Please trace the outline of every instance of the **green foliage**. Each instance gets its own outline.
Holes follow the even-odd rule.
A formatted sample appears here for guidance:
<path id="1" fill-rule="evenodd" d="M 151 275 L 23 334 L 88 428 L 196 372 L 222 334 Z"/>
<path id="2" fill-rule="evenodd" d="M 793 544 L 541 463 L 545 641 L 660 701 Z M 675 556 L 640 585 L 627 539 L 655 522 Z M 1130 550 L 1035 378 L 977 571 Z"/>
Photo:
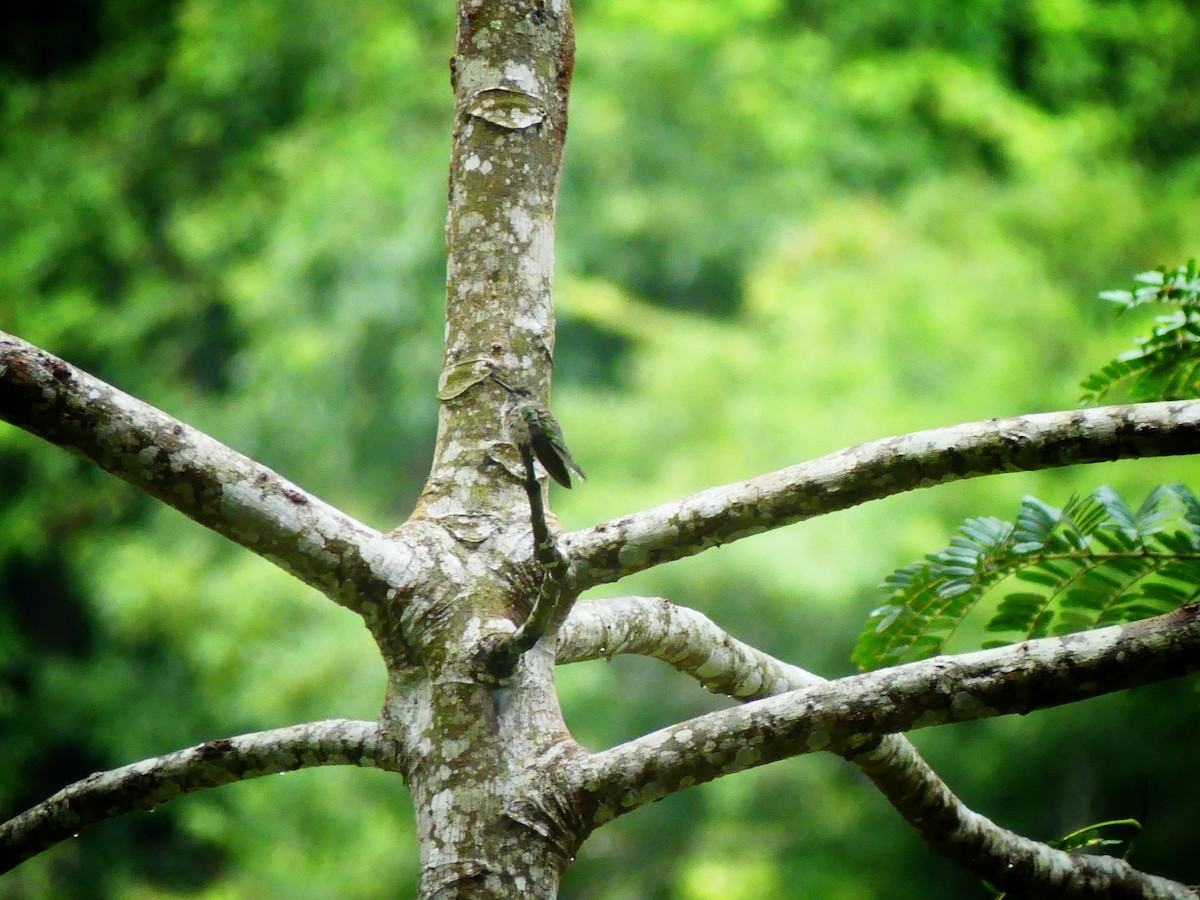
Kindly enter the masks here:
<path id="1" fill-rule="evenodd" d="M 577 2 L 578 57 L 559 219 L 555 409 L 591 482 L 554 502 L 565 527 L 576 528 L 884 434 L 1057 405 L 1104 337 L 1076 298 L 1200 243 L 1195 155 L 1200 23 L 1187 0 L 839 4 L 824 0 L 690 0 L 682 4 Z M 0 40 L 0 324 L 213 434 L 373 525 L 388 528 L 406 513 L 427 471 L 434 424 L 445 259 L 442 231 L 452 104 L 447 73 L 455 16 L 448 0 L 261 0 L 251 6 L 200 0 L 99 0 L 68 15 L 20 13 Z M 385 681 L 362 624 L 276 571 L 77 460 L 0 424 L 0 802 L 12 813 L 90 772 L 227 734 L 333 715 L 375 716 Z M 3 877 L 4 897 L 392 897 L 411 893 L 418 862 L 403 787 L 375 772 L 325 770 L 233 785 L 98 828 Z M 974 881 L 937 860 L 834 760 L 811 759 L 751 772 L 663 800 L 596 833 L 567 877 L 566 898 L 697 900 L 751 864 L 746 884 L 781 898 L 970 896 Z M 1024 492 L 1060 497 L 1097 483 L 1088 469 L 975 480 L 845 512 L 646 573 L 636 588 L 699 607 L 764 649 L 828 675 L 842 671 L 870 576 L 923 552 L 970 512 Z M 928 743 L 964 741 L 943 759 L 945 775 L 1019 830 L 1060 835 L 1057 810 L 1107 803 L 1142 754 L 1167 774 L 1193 764 L 1196 729 L 1163 702 L 1093 705 L 993 725 L 986 751 L 962 728 L 922 737 Z M 562 672 L 564 702 L 574 733 L 599 747 L 711 708 L 712 699 L 654 666 L 617 661 Z M 1103 477 L 1130 496 L 1164 480 L 1200 478 L 1180 459 L 1110 466 Z M 1192 834 L 1159 828 L 1160 871 L 1191 864 Z M 1200 798 L 1177 777 L 1158 821 L 1190 815 Z M 1086 778 L 1071 782 L 1056 767 L 1067 753 Z"/>
<path id="2" fill-rule="evenodd" d="M 889 600 L 873 612 L 853 655 L 862 668 L 874 668 L 937 655 L 994 587 L 1008 587 L 983 629 L 987 633 L 1008 635 L 1007 639 L 984 641 L 983 647 L 999 646 L 1016 640 L 1064 634 L 1153 616 L 1192 601 L 1200 591 L 1200 500 L 1181 483 L 1154 489 L 1135 512 L 1111 487 L 1101 487 L 1085 499 L 1074 499 L 1060 510 L 1034 497 L 1025 497 L 1013 523 L 989 517 L 967 519 L 948 547 L 894 572 L 884 582 Z"/>
<path id="3" fill-rule="evenodd" d="M 1106 291 L 1099 296 L 1126 310 L 1149 304 L 1169 305 L 1177 307 L 1168 314 L 1157 317 L 1151 335 L 1135 338 L 1136 349 L 1125 352 L 1088 376 L 1081 385 L 1084 392 L 1080 400 L 1086 403 L 1097 403 L 1117 388 L 1125 387 L 1131 399 L 1145 401 L 1182 399 L 1200 396 L 1200 275 L 1195 259 L 1172 270 L 1161 268 L 1136 275 L 1134 289 Z"/>
<path id="4" fill-rule="evenodd" d="M 1135 819 L 1128 818 L 1097 823 L 1075 831 L 1061 838 L 1051 840 L 1047 842 L 1053 848 L 1069 852 L 1107 847 L 1125 847 L 1120 858 L 1127 859 L 1142 828 L 1141 823 Z"/>

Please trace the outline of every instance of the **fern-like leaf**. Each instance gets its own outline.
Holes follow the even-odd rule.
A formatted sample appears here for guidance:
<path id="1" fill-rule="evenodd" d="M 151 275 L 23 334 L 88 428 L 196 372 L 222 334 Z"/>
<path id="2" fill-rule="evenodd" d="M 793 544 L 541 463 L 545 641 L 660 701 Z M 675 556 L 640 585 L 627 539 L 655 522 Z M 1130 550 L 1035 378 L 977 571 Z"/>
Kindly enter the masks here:
<path id="1" fill-rule="evenodd" d="M 1088 375 L 1081 384 L 1083 403 L 1097 403 L 1117 388 L 1124 388 L 1133 400 L 1183 399 L 1200 395 L 1200 277 L 1196 261 L 1192 261 L 1171 271 L 1164 268 L 1136 275 L 1134 290 L 1104 292 L 1100 296 L 1125 310 L 1152 303 L 1175 306 L 1170 313 L 1157 318 L 1150 335 L 1135 339 L 1135 347 Z"/>
<path id="2" fill-rule="evenodd" d="M 1016 640 L 1062 634 L 1153 616 L 1195 600 L 1200 593 L 1200 499 L 1182 483 L 1157 487 L 1135 511 L 1111 487 L 1101 487 L 1086 498 L 1073 498 L 1061 510 L 1033 497 L 1025 497 L 1012 524 L 991 517 L 967 519 L 947 547 L 893 573 L 882 584 L 888 599 L 872 613 L 852 657 L 862 668 L 873 668 L 936 655 L 991 591 L 1002 583 L 1011 589 L 996 602 L 982 629 L 995 636 L 983 646 L 997 646 Z"/>

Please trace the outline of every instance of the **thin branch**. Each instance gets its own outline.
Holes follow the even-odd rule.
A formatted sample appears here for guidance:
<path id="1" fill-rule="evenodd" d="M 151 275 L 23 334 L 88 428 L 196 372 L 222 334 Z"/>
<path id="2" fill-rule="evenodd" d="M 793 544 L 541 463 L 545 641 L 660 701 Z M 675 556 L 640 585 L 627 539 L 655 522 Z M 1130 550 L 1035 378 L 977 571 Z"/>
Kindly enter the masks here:
<path id="1" fill-rule="evenodd" d="M 866 753 L 831 745 L 828 749 L 841 753 L 867 775 L 902 816 L 932 848 L 998 888 L 1030 896 L 1117 896 L 1128 886 L 1131 896 L 1192 896 L 1173 884 L 1166 890 L 1158 880 L 1125 866 L 1067 854 L 1009 831 L 970 809 L 957 797 L 903 735 L 885 735 Z M 626 597 L 585 602 L 576 606 L 560 631 L 557 657 L 560 664 L 632 653 L 658 658 L 701 682 L 708 690 L 749 701 L 828 682 L 813 673 L 786 663 L 733 638 L 702 613 L 658 598 Z"/>
<path id="2" fill-rule="evenodd" d="M 541 485 L 537 478 L 532 447 L 523 443 L 519 448 L 525 471 L 525 486 L 530 507 L 535 558 L 545 573 L 538 595 L 527 619 L 511 637 L 512 650 L 518 655 L 530 649 L 547 631 L 563 592 L 567 564 L 547 526 Z"/>
<path id="3" fill-rule="evenodd" d="M 542 578 L 536 598 L 525 621 L 511 634 L 503 636 L 486 654 L 484 668 L 490 678 L 500 680 L 508 678 L 512 673 L 521 655 L 533 647 L 548 631 L 562 603 L 567 587 L 568 566 L 547 526 L 542 495 L 542 489 L 535 470 L 533 449 L 529 443 L 521 442 L 518 447 L 524 468 L 526 493 L 529 501 L 535 558 L 542 569 Z"/>
<path id="4" fill-rule="evenodd" d="M 680 789 L 730 773 L 785 758 L 837 747 L 850 747 L 868 737 L 948 723 L 1032 711 L 1185 675 L 1200 668 L 1200 606 L 1192 605 L 1152 619 L 1058 638 L 1050 638 L 953 657 L 941 657 L 853 676 L 709 714 L 663 729 L 590 757 L 581 765 L 579 789 L 596 825 Z"/>
<path id="5" fill-rule="evenodd" d="M 1194 889 L 1135 869 L 1122 860 L 1108 856 L 1077 855 L 1061 851 L 1003 828 L 964 805 L 916 752 L 905 752 L 900 742 L 912 748 L 906 740 L 893 736 L 884 739 L 876 749 L 852 759 L 933 850 L 956 862 L 997 889 L 1009 892 L 1015 897 L 1092 898 L 1111 900 L 1130 898 L 1196 899 Z"/>
<path id="6" fill-rule="evenodd" d="M 0 418 L 89 460 L 231 540 L 259 554 L 345 606 L 358 611 L 386 603 L 389 588 L 401 584 L 411 556 L 406 547 L 333 508 L 272 471 L 189 426 L 16 337 L 0 332 Z"/>
<path id="7" fill-rule="evenodd" d="M 1058 412 L 976 422 L 869 442 L 741 483 L 709 489 L 678 501 L 566 535 L 559 544 L 572 564 L 579 590 L 617 580 L 635 572 L 778 527 L 903 492 L 972 477 L 1132 458 L 1200 453 L 1200 401 L 1181 401 Z"/>
<path id="8" fill-rule="evenodd" d="M 47 800 L 0 825 L 0 874 L 59 842 L 76 835 L 83 828 L 132 811 L 150 809 L 177 796 L 256 777 L 319 766 L 354 765 L 400 771 L 393 742 L 381 737 L 376 722 L 328 720 L 205 742 L 200 745 L 92 775 L 61 790 Z"/>

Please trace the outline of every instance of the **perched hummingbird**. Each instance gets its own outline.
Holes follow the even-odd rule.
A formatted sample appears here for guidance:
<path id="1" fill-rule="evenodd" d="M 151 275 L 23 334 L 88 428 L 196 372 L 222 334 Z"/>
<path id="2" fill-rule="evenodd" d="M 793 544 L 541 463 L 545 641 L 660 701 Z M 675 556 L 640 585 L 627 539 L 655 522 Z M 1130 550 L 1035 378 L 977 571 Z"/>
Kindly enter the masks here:
<path id="1" fill-rule="evenodd" d="M 527 447 L 554 480 L 566 488 L 571 488 L 571 470 L 583 481 L 586 476 L 572 458 L 565 444 L 561 427 L 548 408 L 537 401 L 529 391 L 499 382 L 510 392 L 501 415 L 506 439 L 517 448 Z"/>

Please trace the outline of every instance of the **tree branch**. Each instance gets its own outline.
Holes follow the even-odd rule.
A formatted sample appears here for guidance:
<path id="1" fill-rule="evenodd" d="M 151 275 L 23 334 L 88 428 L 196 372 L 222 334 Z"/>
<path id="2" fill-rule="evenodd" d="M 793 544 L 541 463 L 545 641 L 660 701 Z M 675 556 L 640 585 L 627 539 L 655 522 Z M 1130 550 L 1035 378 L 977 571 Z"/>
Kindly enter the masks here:
<path id="1" fill-rule="evenodd" d="M 994 887 L 1020 897 L 1095 898 L 1114 900 L 1121 898 L 1195 899 L 1197 893 L 1187 886 L 1139 871 L 1115 857 L 1071 854 L 1011 832 L 965 806 L 903 737 L 889 736 L 875 749 L 852 759 L 931 848 L 959 864 Z"/>
<path id="2" fill-rule="evenodd" d="M 701 716 L 594 755 L 581 766 L 579 790 L 597 825 L 666 794 L 736 771 L 798 755 L 838 747 L 850 747 L 865 736 L 895 733 L 941 724 L 1032 711 L 1184 675 L 1200 668 L 1200 605 L 1192 605 L 1155 618 L 1058 638 L 1049 638 L 953 657 L 941 657 L 853 676 Z"/>
<path id="3" fill-rule="evenodd" d="M 333 508 L 270 470 L 193 428 L 16 337 L 0 332 L 0 418 L 81 456 L 275 564 L 340 603 L 359 612 L 386 602 L 389 589 L 401 584 L 411 556 L 406 547 Z"/>
<path id="4" fill-rule="evenodd" d="M 885 735 L 870 751 L 856 752 L 850 747 L 829 746 L 859 767 L 905 819 L 933 849 L 999 889 L 1017 892 L 1024 896 L 1191 897 L 1193 893 L 1179 885 L 1138 872 L 1117 859 L 1074 856 L 1011 832 L 965 806 L 903 735 Z M 584 602 L 576 606 L 559 633 L 558 662 L 562 664 L 631 652 L 656 658 L 697 679 L 709 690 L 748 701 L 828 682 L 816 675 L 776 659 L 730 636 L 703 614 L 659 598 L 629 597 Z"/>
<path id="5" fill-rule="evenodd" d="M 393 742 L 382 739 L 374 721 L 328 720 L 205 742 L 200 745 L 92 775 L 61 790 L 47 800 L 0 825 L 0 874 L 87 827 L 135 810 L 148 810 L 177 796 L 261 776 L 325 765 L 355 765 L 401 771 Z"/>
<path id="6" fill-rule="evenodd" d="M 542 569 L 542 577 L 535 600 L 525 621 L 512 633 L 500 637 L 495 645 L 486 653 L 484 668 L 490 678 L 500 680 L 508 678 L 512 673 L 521 655 L 533 647 L 547 632 L 561 604 L 565 591 L 568 566 L 548 529 L 542 497 L 542 489 L 536 474 L 533 450 L 527 442 L 518 446 L 524 468 L 526 493 L 529 501 L 535 558 Z"/>
<path id="7" fill-rule="evenodd" d="M 701 612 L 655 597 L 622 597 L 578 602 L 559 630 L 556 654 L 558 664 L 567 664 L 609 657 L 619 654 L 635 654 L 659 659 L 700 682 L 707 690 L 747 702 L 826 682 L 823 678 L 775 658 L 732 637 Z"/>
<path id="8" fill-rule="evenodd" d="M 617 580 L 635 572 L 778 527 L 906 491 L 978 476 L 1132 458 L 1190 454 L 1200 451 L 1200 401 L 1181 401 L 1048 413 L 971 423 L 869 442 L 740 483 L 710 489 L 677 501 L 564 536 L 559 545 L 572 563 L 579 590 Z"/>

